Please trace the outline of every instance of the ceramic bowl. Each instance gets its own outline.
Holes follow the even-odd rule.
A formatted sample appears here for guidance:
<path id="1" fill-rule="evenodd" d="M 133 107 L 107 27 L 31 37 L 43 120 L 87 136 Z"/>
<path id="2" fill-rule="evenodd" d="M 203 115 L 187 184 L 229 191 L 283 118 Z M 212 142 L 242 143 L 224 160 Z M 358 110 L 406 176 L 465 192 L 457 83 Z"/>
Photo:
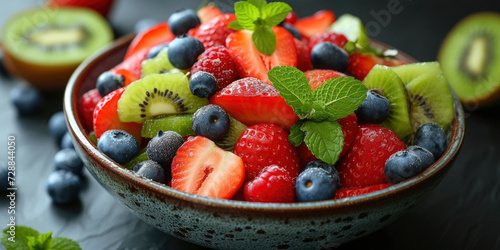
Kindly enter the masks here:
<path id="1" fill-rule="evenodd" d="M 391 223 L 420 201 L 429 192 L 434 189 L 452 165 L 460 148 L 464 135 L 464 114 L 460 104 L 455 97 L 455 117 L 452 125 L 449 145 L 445 153 L 436 163 L 421 174 L 409 180 L 380 191 L 355 197 L 317 202 L 285 204 L 256 203 L 208 198 L 181 192 L 138 176 L 114 162 L 98 150 L 88 137 L 83 125 L 83 120 L 78 111 L 79 99 L 87 91 L 94 87 L 99 74 L 119 63 L 123 57 L 132 36 L 128 36 L 118 40 L 111 46 L 99 52 L 84 62 L 73 74 L 66 89 L 64 100 L 64 108 L 70 133 L 76 148 L 90 173 L 105 189 L 143 221 L 166 233 L 187 241 L 212 248 L 227 249 L 311 249 L 334 247 L 369 234 Z M 410 57 L 401 52 L 397 58 L 408 63 L 416 61 Z M 389 47 L 374 41 L 374 46 L 385 48 Z"/>

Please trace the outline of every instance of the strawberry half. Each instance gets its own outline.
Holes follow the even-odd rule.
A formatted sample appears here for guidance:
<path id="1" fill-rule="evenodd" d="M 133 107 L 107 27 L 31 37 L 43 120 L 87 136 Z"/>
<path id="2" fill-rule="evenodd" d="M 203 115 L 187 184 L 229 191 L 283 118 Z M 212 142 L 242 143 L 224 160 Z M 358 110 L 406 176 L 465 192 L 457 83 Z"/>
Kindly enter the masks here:
<path id="1" fill-rule="evenodd" d="M 349 61 L 348 65 L 347 72 L 356 78 L 362 81 L 373 67 L 377 64 L 389 66 L 394 66 L 403 65 L 404 63 L 396 59 L 392 58 L 387 58 L 381 57 L 371 54 L 363 54 L 356 52 L 349 56 Z"/>
<path id="2" fill-rule="evenodd" d="M 147 53 L 153 47 L 160 44 L 165 44 L 175 39 L 175 35 L 171 32 L 169 26 L 167 22 L 161 22 L 139 33 L 132 41 L 128 48 L 124 59 L 126 60 L 131 57 L 138 52 L 146 49 Z"/>
<path id="3" fill-rule="evenodd" d="M 101 14 L 103 17 L 107 17 L 113 5 L 114 1 L 115 0 L 49 0 L 47 3 L 48 6 L 52 7 L 71 6 L 89 8 L 94 10 Z"/>
<path id="4" fill-rule="evenodd" d="M 173 159 L 171 167 L 172 175 L 171 187 L 178 190 L 202 196 L 224 199 L 230 199 L 239 189 L 243 183 L 245 174 L 244 165 L 242 159 L 234 154 L 217 147 L 213 141 L 201 136 L 191 137 L 177 150 L 176 155 Z"/>
<path id="5" fill-rule="evenodd" d="M 97 89 L 92 89 L 84 94 L 81 98 L 80 103 L 80 111 L 84 121 L 85 128 L 88 129 L 93 130 L 93 115 L 95 108 L 97 104 L 102 98 L 99 93 Z"/>
<path id="6" fill-rule="evenodd" d="M 346 75 L 340 72 L 334 71 L 335 70 L 321 69 L 314 69 L 316 70 L 311 70 L 304 72 L 304 73 L 306 77 L 309 81 L 309 85 L 311 86 L 313 91 L 320 86 L 324 82 L 329 79 L 336 77 L 346 77 Z"/>
<path id="7" fill-rule="evenodd" d="M 217 45 L 221 45 L 226 46 L 226 39 L 231 33 L 235 32 L 235 30 L 227 27 L 232 21 L 236 20 L 236 16 L 233 14 L 222 14 L 215 17 L 211 20 L 206 23 L 200 25 L 196 30 L 192 36 L 200 40 L 203 44 L 206 49 Z"/>
<path id="8" fill-rule="evenodd" d="M 119 100 L 125 89 L 125 86 L 112 92 L 107 95 L 100 100 L 97 104 L 94 111 L 93 116 L 93 125 L 97 140 L 105 132 L 112 129 L 118 129 L 123 130 L 129 133 L 135 137 L 140 145 L 142 139 L 141 134 L 142 124 L 131 122 L 124 123 L 119 120 L 117 109 L 117 104 Z"/>
<path id="9" fill-rule="evenodd" d="M 256 125 L 262 123 L 276 123 L 288 129 L 298 120 L 298 116 L 294 113 L 292 109 L 279 94 L 278 90 L 271 85 L 269 85 L 258 79 L 249 77 L 238 80 L 230 84 L 217 93 L 210 99 L 210 103 L 221 107 L 231 116 L 237 120 L 248 126 Z"/>
<path id="10" fill-rule="evenodd" d="M 252 40 L 252 31 L 244 30 L 237 31 L 229 35 L 226 40 L 226 46 L 229 50 L 236 64 L 237 64 L 240 77 L 254 77 L 262 80 L 267 83 L 272 84 L 268 79 L 267 72 L 272 68 L 276 66 L 297 66 L 297 54 L 293 35 L 284 28 L 276 26 L 272 28 L 276 38 L 276 48 L 272 55 L 266 55 L 258 51 Z"/>
<path id="11" fill-rule="evenodd" d="M 259 174 L 261 170 L 268 166 L 275 164 L 287 170 L 292 178 L 296 178 L 300 171 L 300 167 L 299 158 L 295 147 L 292 146 L 288 141 L 288 132 L 278 125 L 271 123 L 264 123 L 249 127 L 242 133 L 233 150 L 236 155 L 240 156 L 245 164 L 245 178 L 248 180 L 252 180 Z"/>
<path id="12" fill-rule="evenodd" d="M 222 14 L 221 10 L 213 3 L 209 3 L 209 4 L 200 8 L 197 12 L 197 14 L 200 19 L 201 24 L 204 24 L 208 22 L 212 19 Z"/>
<path id="13" fill-rule="evenodd" d="M 399 140 L 395 133 L 388 129 L 377 125 L 365 124 L 367 125 L 360 125 L 356 136 L 351 148 L 347 153 L 336 165 L 341 181 L 341 188 L 347 188 L 362 187 L 386 183 L 387 181 L 384 173 L 385 163 L 390 156 L 395 153 L 406 148 L 405 144 Z"/>
<path id="14" fill-rule="evenodd" d="M 389 183 L 383 183 L 385 184 L 381 184 L 369 186 L 358 188 L 350 188 L 337 190 L 335 194 L 335 199 L 339 199 L 356 196 L 365 194 L 384 189 L 389 187 L 393 185 Z"/>
<path id="15" fill-rule="evenodd" d="M 334 22 L 336 18 L 334 12 L 329 10 L 321 10 L 310 16 L 297 19 L 294 24 L 298 31 L 307 36 L 311 37 L 316 34 L 322 32 L 326 32 L 330 26 Z"/>

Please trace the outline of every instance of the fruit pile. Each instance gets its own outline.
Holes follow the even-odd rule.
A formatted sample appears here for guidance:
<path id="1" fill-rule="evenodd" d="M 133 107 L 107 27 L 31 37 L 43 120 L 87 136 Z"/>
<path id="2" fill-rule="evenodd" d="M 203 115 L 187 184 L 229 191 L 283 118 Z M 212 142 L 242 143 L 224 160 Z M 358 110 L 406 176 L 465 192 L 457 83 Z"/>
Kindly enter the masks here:
<path id="1" fill-rule="evenodd" d="M 438 62 L 406 64 L 396 59 L 394 50 L 383 51 L 371 45 L 361 22 L 355 16 L 345 15 L 337 19 L 331 10 L 322 10 L 309 17 L 298 18 L 289 5 L 280 2 L 242 1 L 235 4 L 235 14 L 222 13 L 214 6 L 204 7 L 197 12 L 189 9 L 176 12 L 165 22 L 159 23 L 139 33 L 129 46 L 123 62 L 99 76 L 95 88 L 84 94 L 80 103 L 80 112 L 88 133 L 99 149 L 111 159 L 141 176 L 188 193 L 216 198 L 264 202 L 301 202 L 343 198 L 383 189 L 419 174 L 441 157 L 447 146 L 447 132 L 454 117 L 453 98 Z"/>

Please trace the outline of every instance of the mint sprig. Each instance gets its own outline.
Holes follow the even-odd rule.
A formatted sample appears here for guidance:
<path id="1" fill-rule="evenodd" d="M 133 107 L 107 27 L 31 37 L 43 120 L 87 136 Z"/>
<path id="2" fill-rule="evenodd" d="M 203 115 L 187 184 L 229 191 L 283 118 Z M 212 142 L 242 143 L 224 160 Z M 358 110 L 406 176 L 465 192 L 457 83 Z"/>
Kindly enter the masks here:
<path id="1" fill-rule="evenodd" d="M 293 10 L 288 4 L 281 2 L 276 2 L 268 3 L 264 0 L 249 0 L 247 1 L 241 1 L 234 4 L 235 15 L 237 19 L 229 24 L 228 27 L 237 30 L 247 29 L 248 30 L 253 31 L 252 40 L 259 52 L 268 55 L 272 55 L 276 47 L 276 37 L 272 28 L 272 27 L 277 25 L 284 20 L 287 14 Z"/>
<path id="2" fill-rule="evenodd" d="M 15 226 L 15 238 L 9 233 L 10 229 L 9 227 L 3 230 L 0 240 L 3 246 L 8 250 L 82 250 L 78 243 L 70 239 L 61 237 L 52 237 L 52 232 L 41 234 L 37 231 L 31 228 L 23 226 Z"/>
<path id="3" fill-rule="evenodd" d="M 279 92 L 280 96 L 284 98 L 287 104 L 293 108 L 295 114 L 299 116 L 300 120 L 290 128 L 289 142 L 294 146 L 298 146 L 304 141 L 306 145 L 317 158 L 330 164 L 334 164 L 338 159 L 343 147 L 343 132 L 337 120 L 345 117 L 354 112 L 364 100 L 366 97 L 367 88 L 358 80 L 351 77 L 336 77 L 326 81 L 313 92 L 308 80 L 305 76 L 303 72 L 294 67 L 288 66 L 279 66 L 271 69 L 268 73 L 268 78 Z"/>

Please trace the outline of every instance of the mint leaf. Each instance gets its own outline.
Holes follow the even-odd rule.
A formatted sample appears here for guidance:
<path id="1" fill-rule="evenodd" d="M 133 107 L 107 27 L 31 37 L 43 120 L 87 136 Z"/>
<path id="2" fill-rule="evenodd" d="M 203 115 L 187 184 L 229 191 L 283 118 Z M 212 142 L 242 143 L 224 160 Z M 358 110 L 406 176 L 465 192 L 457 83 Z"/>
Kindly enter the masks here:
<path id="1" fill-rule="evenodd" d="M 312 89 L 308 83 L 310 82 L 306 77 L 303 72 L 294 67 L 288 66 L 277 66 L 268 71 L 268 79 L 272 82 L 274 87 L 279 91 L 280 96 L 284 98 L 287 104 L 293 108 L 295 114 L 296 114 L 302 119 L 303 119 L 310 115 L 312 111 L 312 105 L 314 98 Z"/>
<path id="2" fill-rule="evenodd" d="M 255 30 L 252 34 L 252 40 L 258 50 L 262 53 L 268 55 L 272 55 L 275 49 L 276 45 L 276 38 L 274 33 L 272 29 L 268 27 L 259 26 L 255 26 Z"/>
<path id="3" fill-rule="evenodd" d="M 275 26 L 279 24 L 280 22 L 284 20 L 288 13 L 292 11 L 292 9 L 288 4 L 281 2 L 273 2 L 266 5 L 261 9 L 261 13 L 262 17 L 266 22 L 268 26 Z"/>
<path id="4" fill-rule="evenodd" d="M 342 130 L 340 124 L 336 121 L 325 121 L 321 122 L 307 121 L 300 128 L 305 132 L 305 136 L 304 141 L 306 145 L 312 153 L 314 155 L 319 159 L 325 162 L 333 165 L 337 161 L 340 154 L 342 150 L 344 142 Z"/>
<path id="5" fill-rule="evenodd" d="M 236 15 L 238 22 L 244 29 L 251 30 L 251 31 L 255 30 L 255 26 L 254 21 L 256 21 L 260 16 L 260 12 L 258 8 L 254 5 L 248 2 L 245 2 L 241 1 L 234 4 L 235 15 Z"/>
<path id="6" fill-rule="evenodd" d="M 302 120 L 298 120 L 290 129 L 290 133 L 288 139 L 291 144 L 296 147 L 300 145 L 304 140 L 305 134 L 301 129 L 301 127 L 304 121 Z"/>
<path id="7" fill-rule="evenodd" d="M 267 4 L 266 0 L 247 0 L 247 2 L 248 2 L 255 6 L 260 10 L 261 9 Z"/>
<path id="8" fill-rule="evenodd" d="M 238 21 L 239 20 L 236 20 L 232 21 L 230 24 L 229 22 L 228 28 L 230 28 L 236 30 L 240 30 L 244 29 Z"/>
<path id="9" fill-rule="evenodd" d="M 324 110 L 328 116 L 328 120 L 335 120 L 343 118 L 352 113 L 356 110 L 366 97 L 367 88 L 358 80 L 357 80 L 352 77 L 336 77 L 326 81 L 312 93 L 315 101 L 323 104 Z M 319 116 L 324 114 L 317 112 L 312 116 Z"/>
<path id="10" fill-rule="evenodd" d="M 27 246 L 32 250 L 48 250 L 52 249 L 52 245 L 53 241 L 52 236 L 52 232 L 50 232 L 43 234 L 39 234 L 36 238 L 32 236 L 27 236 L 28 241 Z"/>
<path id="11" fill-rule="evenodd" d="M 70 239 L 62 237 L 55 237 L 53 243 L 52 250 L 81 250 L 81 248 L 78 243 Z"/>
<path id="12" fill-rule="evenodd" d="M 15 226 L 15 237 L 13 237 L 11 233 L 8 231 L 11 231 L 9 226 L 3 230 L 2 235 L 0 240 L 3 246 L 8 250 L 30 250 L 29 246 L 28 245 L 28 238 L 26 237 L 36 237 L 40 234 L 37 231 L 28 227 L 20 226 Z M 14 240 L 15 242 L 11 241 Z"/>

